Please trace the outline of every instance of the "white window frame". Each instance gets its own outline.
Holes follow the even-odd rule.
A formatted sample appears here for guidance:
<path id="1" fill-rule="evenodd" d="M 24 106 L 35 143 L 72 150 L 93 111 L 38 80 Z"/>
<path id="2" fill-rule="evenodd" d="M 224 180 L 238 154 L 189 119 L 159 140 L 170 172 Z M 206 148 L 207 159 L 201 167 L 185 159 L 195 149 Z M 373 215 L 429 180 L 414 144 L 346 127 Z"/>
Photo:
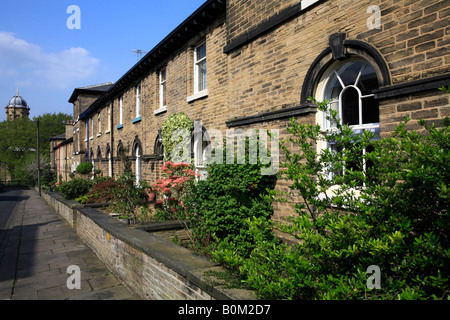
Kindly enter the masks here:
<path id="1" fill-rule="evenodd" d="M 107 123 L 107 131 L 104 133 L 109 133 L 111 130 L 111 116 L 112 104 L 107 107 L 107 118 L 108 116 Z"/>
<path id="2" fill-rule="evenodd" d="M 205 64 L 205 69 L 207 70 L 207 59 L 206 45 L 206 41 L 199 45 L 194 48 L 194 94 L 198 94 L 207 90 L 207 71 L 205 75 L 204 74 L 204 79 L 202 76 L 202 87 L 200 90 L 200 64 Z M 201 58 L 198 57 L 198 53 L 197 53 L 199 48 L 203 47 L 204 45 L 205 49 L 205 57 Z"/>
<path id="3" fill-rule="evenodd" d="M 167 69 L 165 68 L 159 72 L 159 107 L 160 109 L 168 107 L 167 106 Z"/>
<path id="4" fill-rule="evenodd" d="M 316 3 L 320 0 L 302 0 L 301 3 L 301 10 L 303 10 L 312 5 L 315 3 Z"/>
<path id="5" fill-rule="evenodd" d="M 136 185 L 139 186 L 140 186 L 140 181 L 142 180 L 142 176 L 141 157 L 141 148 L 140 144 L 137 144 L 135 147 L 135 153 L 136 159 L 135 163 L 136 167 Z"/>
<path id="6" fill-rule="evenodd" d="M 355 58 L 353 59 L 337 62 L 330 66 L 321 78 L 316 89 L 316 96 L 318 101 L 324 101 L 330 94 L 326 91 L 328 89 L 328 83 L 335 74 L 342 88 L 339 94 L 339 99 L 329 101 L 329 104 L 338 104 L 338 113 L 339 120 L 342 124 L 342 117 L 343 113 L 342 106 L 342 101 L 343 93 L 350 88 L 356 89 L 359 96 L 359 123 L 355 125 L 350 125 L 355 135 L 361 134 L 365 130 L 369 130 L 379 138 L 380 128 L 379 123 L 371 123 L 363 124 L 363 106 L 362 99 L 373 97 L 373 94 L 363 95 L 357 85 L 360 79 L 363 69 L 359 73 L 356 78 L 354 83 L 352 84 L 345 85 L 337 72 L 342 72 L 345 66 L 353 62 L 361 61 L 370 65 L 365 59 Z M 325 130 L 334 130 L 335 126 L 327 119 L 322 111 L 318 111 L 316 114 L 316 123 L 320 124 Z M 320 139 L 317 144 L 318 151 L 328 148 L 334 150 L 334 145 Z M 334 197 L 334 193 L 333 190 L 339 189 L 339 186 L 333 186 L 326 192 L 328 197 Z M 366 172 L 366 163 L 363 163 L 363 171 Z M 359 191 L 355 189 L 355 194 L 358 195 Z M 364 155 L 367 150 L 363 150 Z"/>
<path id="7" fill-rule="evenodd" d="M 112 156 L 110 149 L 107 154 L 108 160 L 108 176 L 111 177 L 112 177 L 112 165 L 113 167 Z"/>
<path id="8" fill-rule="evenodd" d="M 91 131 L 89 135 L 89 137 L 90 135 L 89 140 L 92 140 L 94 135 L 94 117 L 91 117 L 90 120 L 91 124 L 91 128 L 90 132 Z"/>
<path id="9" fill-rule="evenodd" d="M 86 128 L 85 132 L 86 136 L 85 135 L 86 139 L 85 137 L 84 142 L 87 142 L 89 139 L 89 119 L 87 119 L 85 125 L 85 130 Z"/>
<path id="10" fill-rule="evenodd" d="M 208 132 L 203 130 L 203 126 L 201 125 L 201 121 L 194 121 L 194 142 L 193 146 L 194 162 L 196 173 L 200 174 L 200 177 L 196 177 L 196 180 L 207 180 L 207 154 L 211 154 L 211 139 Z"/>
<path id="11" fill-rule="evenodd" d="M 81 150 L 81 133 L 78 127 L 77 130 L 77 142 L 78 154 Z"/>
<path id="12" fill-rule="evenodd" d="M 97 136 L 101 136 L 102 132 L 101 129 L 102 125 L 101 120 L 101 113 L 99 112 L 97 116 L 97 121 L 98 127 Z"/>
<path id="13" fill-rule="evenodd" d="M 346 86 L 339 80 L 343 89 L 340 93 L 338 100 L 329 101 L 330 104 L 338 103 L 339 120 L 341 121 L 342 109 L 342 97 L 344 92 L 349 88 L 353 88 L 357 90 L 360 98 L 359 105 L 359 124 L 355 125 L 351 125 L 351 127 L 354 131 L 359 130 L 363 130 L 367 129 L 370 130 L 374 129 L 379 128 L 379 122 L 375 123 L 363 124 L 362 99 L 367 98 L 373 97 L 375 94 L 363 95 L 357 85 L 360 78 L 360 73 L 355 80 L 355 84 L 350 84 Z M 327 88 L 328 82 L 333 75 L 338 73 L 336 70 L 340 70 L 346 65 L 352 62 L 361 61 L 358 59 L 353 59 L 335 65 L 335 67 L 331 67 L 322 77 L 319 83 L 316 91 L 317 95 L 319 101 L 323 101 L 327 98 L 327 94 L 325 91 Z M 321 125 L 325 129 L 333 129 L 333 125 L 326 119 L 324 113 L 319 110 L 316 115 L 316 122 Z"/>
<path id="14" fill-rule="evenodd" d="M 138 83 L 136 86 L 136 118 L 140 117 L 141 115 L 141 96 L 142 90 L 141 83 Z"/>
<path id="15" fill-rule="evenodd" d="M 120 96 L 119 99 L 119 125 L 123 125 L 123 96 Z"/>

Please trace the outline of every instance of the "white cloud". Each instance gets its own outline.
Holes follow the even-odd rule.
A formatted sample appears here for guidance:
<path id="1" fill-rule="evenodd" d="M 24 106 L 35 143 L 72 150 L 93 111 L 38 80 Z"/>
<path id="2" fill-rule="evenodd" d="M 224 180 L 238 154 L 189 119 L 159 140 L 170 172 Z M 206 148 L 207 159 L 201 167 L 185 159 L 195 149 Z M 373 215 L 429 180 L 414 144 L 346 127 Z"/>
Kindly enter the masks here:
<path id="1" fill-rule="evenodd" d="M 83 48 L 72 48 L 61 52 L 46 54 L 42 57 L 42 62 L 45 67 L 36 69 L 36 74 L 40 75 L 46 79 L 48 83 L 61 88 L 65 88 L 72 84 L 76 86 L 81 80 L 86 79 L 95 73 L 99 62 L 98 59 L 89 56 L 89 52 Z"/>
<path id="2" fill-rule="evenodd" d="M 91 56 L 89 52 L 85 49 L 80 47 L 72 48 L 58 52 L 45 52 L 39 45 L 33 44 L 19 38 L 14 33 L 4 32 L 0 31 L 0 74 L 16 75 L 17 81 L 44 85 L 48 87 L 55 87 L 61 89 L 65 89 L 76 86 L 82 80 L 84 80 L 95 74 L 99 64 L 99 60 Z"/>

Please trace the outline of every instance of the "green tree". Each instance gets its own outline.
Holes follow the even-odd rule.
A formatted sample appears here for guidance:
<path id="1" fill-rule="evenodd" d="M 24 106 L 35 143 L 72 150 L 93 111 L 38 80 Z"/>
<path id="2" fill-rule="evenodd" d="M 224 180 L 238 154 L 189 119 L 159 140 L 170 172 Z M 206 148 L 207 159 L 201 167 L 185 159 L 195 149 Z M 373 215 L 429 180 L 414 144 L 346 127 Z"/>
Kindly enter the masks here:
<path id="1" fill-rule="evenodd" d="M 27 118 L 20 118 L 13 121 L 5 121 L 0 123 L 0 161 L 8 170 L 12 178 L 15 179 L 22 175 L 20 171 L 24 171 L 26 163 L 36 152 L 36 139 L 37 135 L 36 124 Z"/>
<path id="2" fill-rule="evenodd" d="M 219 254 L 224 261 L 239 268 L 247 283 L 251 285 L 263 299 L 446 299 L 450 296 L 449 280 L 450 274 L 450 226 L 448 213 L 450 194 L 450 121 L 447 117 L 438 128 L 420 121 L 426 134 L 405 129 L 406 120 L 397 127 L 391 136 L 378 140 L 368 131 L 357 136 L 349 126 L 337 123 L 337 129 L 325 133 L 319 125 L 299 124 L 292 119 L 288 132 L 292 135 L 281 145 L 287 159 L 283 164 L 282 176 L 292 183 L 290 187 L 293 193 L 300 195 L 304 201 L 294 205 L 296 216 L 292 217 L 291 223 L 275 226 L 298 240 L 295 244 L 280 244 L 276 239 L 272 241 L 265 234 L 274 226 L 272 221 L 254 218 L 247 220 L 249 231 L 255 241 L 254 247 L 248 256 L 241 255 L 235 246 L 224 246 Z M 370 266 L 378 266 L 381 271 L 381 288 L 373 289 L 366 286 L 369 276 L 366 272 Z M 329 109 L 327 103 L 318 103 L 319 109 L 328 114 L 329 120 L 337 120 L 337 113 Z M 317 150 L 316 143 L 321 140 L 337 145 L 334 150 Z"/>
<path id="3" fill-rule="evenodd" d="M 202 180 L 191 184 L 190 195 L 182 200 L 186 206 L 192 235 L 193 243 L 197 250 L 202 251 L 213 250 L 231 245 L 235 255 L 241 254 L 245 257 L 255 243 L 250 235 L 246 221 L 248 218 L 257 217 L 267 221 L 273 213 L 271 199 L 268 195 L 268 190 L 273 189 L 275 182 L 274 176 L 261 175 L 261 168 L 267 168 L 258 157 L 256 163 L 251 164 L 250 157 L 257 155 L 259 150 L 252 150 L 248 138 L 246 138 L 244 156 L 245 154 L 245 164 L 238 164 L 238 151 L 234 152 L 233 163 L 227 163 L 227 156 L 224 152 L 223 164 L 212 163 L 207 166 L 207 180 Z M 222 260 L 220 253 L 214 256 L 218 261 Z M 254 139 L 260 139 L 256 135 Z M 227 145 L 225 139 L 223 145 Z"/>
<path id="4" fill-rule="evenodd" d="M 34 123 L 39 119 L 40 127 L 40 154 L 45 156 L 50 157 L 50 143 L 49 139 L 54 136 L 59 135 L 65 132 L 65 124 L 67 120 L 71 120 L 72 116 L 68 114 L 62 113 L 47 113 L 33 118 Z"/>
<path id="5" fill-rule="evenodd" d="M 136 179 L 136 175 L 132 172 L 125 172 L 115 181 L 116 185 L 112 190 L 113 198 L 112 205 L 118 212 L 122 213 L 122 216 L 127 218 L 130 224 L 135 224 L 137 220 L 140 208 L 146 205 L 148 197 L 147 192 L 149 185 L 145 180 L 140 180 L 139 185 L 135 185 Z"/>
<path id="6" fill-rule="evenodd" d="M 39 120 L 40 124 L 40 153 L 43 159 L 49 159 L 50 155 L 50 145 L 49 138 L 56 135 L 60 134 L 65 131 L 65 121 L 72 118 L 70 115 L 62 113 L 54 114 L 47 113 L 43 115 L 35 117 L 32 120 L 28 118 L 19 118 L 13 121 L 7 121 L 0 122 L 0 162 L 9 172 L 12 179 L 24 180 L 33 179 L 28 174 L 27 167 L 27 163 L 37 158 L 37 125 L 36 121 Z"/>

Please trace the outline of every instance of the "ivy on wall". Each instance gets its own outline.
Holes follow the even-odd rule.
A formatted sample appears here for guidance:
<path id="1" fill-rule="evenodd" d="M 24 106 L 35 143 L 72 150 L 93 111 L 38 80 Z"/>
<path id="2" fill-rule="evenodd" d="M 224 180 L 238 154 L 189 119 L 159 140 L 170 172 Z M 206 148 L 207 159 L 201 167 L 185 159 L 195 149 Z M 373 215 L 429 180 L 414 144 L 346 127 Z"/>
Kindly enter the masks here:
<path id="1" fill-rule="evenodd" d="M 182 137 L 178 137 L 178 139 L 172 139 L 172 135 L 179 129 L 184 129 L 188 131 L 186 132 L 191 132 L 193 129 L 193 122 L 187 115 L 182 112 L 178 112 L 180 113 L 175 113 L 169 116 L 163 123 L 161 133 L 164 147 L 165 155 L 165 161 L 172 161 L 172 152 L 175 146 L 182 141 Z"/>

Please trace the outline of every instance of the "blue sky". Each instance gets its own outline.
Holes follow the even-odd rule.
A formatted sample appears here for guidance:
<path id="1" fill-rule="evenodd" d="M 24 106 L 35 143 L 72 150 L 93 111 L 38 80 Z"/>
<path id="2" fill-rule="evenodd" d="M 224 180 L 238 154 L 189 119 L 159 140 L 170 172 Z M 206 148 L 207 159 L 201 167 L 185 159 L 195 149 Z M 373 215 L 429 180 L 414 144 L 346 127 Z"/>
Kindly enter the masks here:
<path id="1" fill-rule="evenodd" d="M 108 82 L 115 82 L 137 62 L 137 56 L 133 54 L 133 49 L 149 51 L 207 0 L 136 0 L 132 1 L 82 0 L 0 0 L 0 121 L 6 120 L 5 107 L 11 97 L 15 95 L 18 84 L 19 93 L 29 103 L 31 117 L 46 113 L 61 112 L 72 114 L 72 105 L 67 102 L 75 88 Z M 70 5 L 77 5 L 80 9 L 80 30 L 67 28 L 67 21 L 73 14 L 66 11 Z"/>

